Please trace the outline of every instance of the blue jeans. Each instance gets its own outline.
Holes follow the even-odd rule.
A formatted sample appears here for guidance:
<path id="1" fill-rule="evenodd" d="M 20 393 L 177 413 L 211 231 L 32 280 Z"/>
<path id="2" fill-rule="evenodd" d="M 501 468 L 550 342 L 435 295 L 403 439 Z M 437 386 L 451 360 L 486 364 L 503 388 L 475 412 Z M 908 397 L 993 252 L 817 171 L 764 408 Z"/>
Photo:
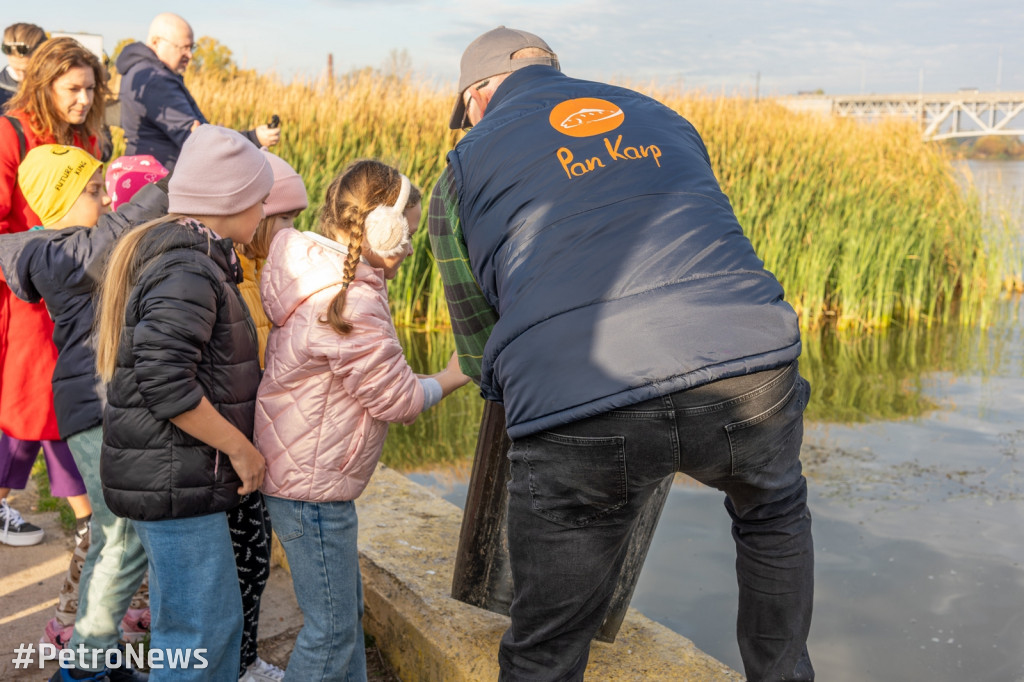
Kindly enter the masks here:
<path id="1" fill-rule="evenodd" d="M 117 647 L 119 636 L 118 626 L 145 574 L 148 564 L 146 554 L 130 521 L 116 516 L 108 508 L 103 497 L 99 471 L 102 431 L 100 425 L 69 437 L 67 441 L 86 486 L 92 507 L 91 540 L 80 578 L 78 611 L 69 647 L 76 650 L 80 644 L 87 649 L 109 650 Z"/>
<path id="2" fill-rule="evenodd" d="M 151 667 L 150 682 L 164 680 L 206 682 L 237 682 L 239 675 L 239 660 L 243 618 L 237 571 L 226 514 L 218 513 L 190 518 L 132 522 L 149 558 L 150 568 L 151 649 L 165 650 L 163 668 Z M 189 659 L 188 667 L 171 667 L 168 656 L 184 657 L 187 652 Z M 195 655 L 198 649 L 208 665 L 200 668 Z"/>
<path id="3" fill-rule="evenodd" d="M 510 467 L 508 521 L 509 558 L 514 588 L 510 625 L 498 650 L 502 680 L 583 680 L 591 640 L 601 624 L 616 585 L 634 523 L 650 495 L 665 478 L 680 471 L 726 494 L 725 507 L 732 520 L 739 594 L 737 637 L 748 680 L 813 680 L 814 674 L 806 648 L 813 600 L 813 552 L 806 486 L 799 460 L 804 412 L 811 389 L 794 364 L 783 368 L 720 381 L 595 416 L 515 441 L 509 452 Z"/>
<path id="4" fill-rule="evenodd" d="M 297 637 L 286 671 L 285 682 L 364 682 L 367 678 L 364 642 L 362 626 L 363 602 L 357 543 L 358 521 L 354 503 L 350 501 L 328 502 L 304 502 L 265 495 L 264 500 L 271 517 L 272 525 L 286 552 L 297 600 L 304 617 L 304 624 Z"/>

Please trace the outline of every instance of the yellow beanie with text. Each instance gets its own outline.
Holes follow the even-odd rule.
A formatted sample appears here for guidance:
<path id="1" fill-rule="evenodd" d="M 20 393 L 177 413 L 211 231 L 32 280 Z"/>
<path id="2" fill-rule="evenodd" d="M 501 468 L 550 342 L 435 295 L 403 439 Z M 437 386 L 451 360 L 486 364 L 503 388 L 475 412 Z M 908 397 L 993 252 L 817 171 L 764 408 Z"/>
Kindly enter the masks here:
<path id="1" fill-rule="evenodd" d="M 103 164 L 85 151 L 77 147 L 50 144 L 37 146 L 28 152 L 18 168 L 18 184 L 30 207 L 39 217 L 43 227 L 49 227 L 65 216 L 83 191 L 95 172 Z"/>

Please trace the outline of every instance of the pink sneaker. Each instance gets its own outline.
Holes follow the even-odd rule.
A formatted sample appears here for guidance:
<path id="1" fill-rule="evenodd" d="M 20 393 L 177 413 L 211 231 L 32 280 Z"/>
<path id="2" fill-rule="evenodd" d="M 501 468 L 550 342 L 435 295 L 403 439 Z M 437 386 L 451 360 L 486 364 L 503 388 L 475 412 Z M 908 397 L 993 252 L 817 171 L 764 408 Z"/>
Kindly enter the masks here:
<path id="1" fill-rule="evenodd" d="M 149 634 L 150 628 L 150 620 L 151 616 L 149 608 L 137 609 L 128 608 L 121 622 L 120 627 L 122 634 L 122 639 L 125 643 L 132 644 L 140 643 Z"/>
<path id="2" fill-rule="evenodd" d="M 46 624 L 44 631 L 44 635 L 40 640 L 41 644 L 50 643 L 58 649 L 66 648 L 73 632 L 73 626 L 62 626 L 56 618 L 52 618 Z"/>

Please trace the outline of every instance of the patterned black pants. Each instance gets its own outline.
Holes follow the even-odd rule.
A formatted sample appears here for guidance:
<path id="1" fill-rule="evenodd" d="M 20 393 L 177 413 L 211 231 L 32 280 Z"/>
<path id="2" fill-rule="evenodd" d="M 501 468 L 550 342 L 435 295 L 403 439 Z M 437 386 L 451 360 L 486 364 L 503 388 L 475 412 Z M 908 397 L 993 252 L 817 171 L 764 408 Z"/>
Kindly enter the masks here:
<path id="1" fill-rule="evenodd" d="M 227 513 L 240 586 L 243 610 L 243 627 L 239 676 L 257 659 L 257 641 L 260 600 L 269 577 L 271 544 L 271 523 L 261 492 L 254 492 L 242 498 L 239 506 Z"/>

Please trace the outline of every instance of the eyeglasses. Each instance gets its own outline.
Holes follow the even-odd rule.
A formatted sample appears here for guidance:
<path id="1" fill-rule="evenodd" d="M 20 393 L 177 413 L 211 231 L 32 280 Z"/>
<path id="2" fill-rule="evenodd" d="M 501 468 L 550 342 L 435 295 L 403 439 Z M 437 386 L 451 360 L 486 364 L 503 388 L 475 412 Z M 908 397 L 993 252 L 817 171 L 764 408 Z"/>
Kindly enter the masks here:
<path id="1" fill-rule="evenodd" d="M 462 130 L 467 131 L 473 127 L 468 118 L 468 114 L 471 102 L 472 102 L 471 91 L 479 91 L 488 85 L 489 85 L 489 79 L 486 79 L 478 83 L 467 88 L 465 92 L 464 103 L 464 112 Z"/>
<path id="2" fill-rule="evenodd" d="M 2 48 L 3 54 L 8 56 L 16 54 L 20 56 L 27 56 L 35 49 L 27 44 L 22 42 L 14 42 L 12 43 L 3 43 Z"/>
<path id="3" fill-rule="evenodd" d="M 177 49 L 182 53 L 194 51 L 196 47 L 196 43 L 192 43 L 184 45 L 179 45 L 165 38 L 157 36 L 157 39 L 166 42 Z"/>

